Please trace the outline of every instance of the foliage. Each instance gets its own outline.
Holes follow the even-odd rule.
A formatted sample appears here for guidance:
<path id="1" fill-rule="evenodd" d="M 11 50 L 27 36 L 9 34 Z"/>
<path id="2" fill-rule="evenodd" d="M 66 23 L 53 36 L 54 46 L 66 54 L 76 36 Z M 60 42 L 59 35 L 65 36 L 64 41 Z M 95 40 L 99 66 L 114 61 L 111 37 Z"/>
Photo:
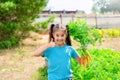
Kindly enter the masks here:
<path id="1" fill-rule="evenodd" d="M 45 68 L 39 68 L 37 72 L 33 74 L 33 79 L 36 80 L 47 80 L 48 75 L 47 74 L 47 67 L 43 67 Z"/>
<path id="2" fill-rule="evenodd" d="M 109 38 L 119 38 L 120 36 L 120 29 L 119 28 L 117 29 L 110 28 L 108 29 L 100 29 L 99 31 L 100 35 L 106 38 L 106 37 Z"/>
<path id="3" fill-rule="evenodd" d="M 34 23 L 35 27 L 35 31 L 38 32 L 46 31 L 49 25 L 49 24 L 53 22 L 56 16 L 54 14 L 52 15 L 46 20 L 42 22 L 36 23 Z"/>
<path id="4" fill-rule="evenodd" d="M 53 16 L 49 16 L 51 17 L 47 20 L 43 22 L 41 22 L 40 26 L 44 29 L 46 29 L 48 27 L 49 23 L 53 22 L 55 18 L 55 15 L 51 15 Z"/>
<path id="5" fill-rule="evenodd" d="M 38 15 L 42 9 L 46 6 L 47 0 L 34 0 L 36 1 L 32 0 L 0 0 L 0 31 L 1 29 L 0 34 L 0 48 L 5 48 L 13 46 L 19 43 L 19 41 L 23 38 L 28 35 L 28 31 L 33 30 L 34 28 L 31 24 L 34 20 L 34 19 L 38 17 Z M 15 38 L 17 39 L 12 39 Z M 14 41 L 14 45 L 13 43 Z"/>
<path id="6" fill-rule="evenodd" d="M 119 64 L 120 60 L 120 52 L 113 51 L 109 49 L 100 49 L 102 50 L 98 49 L 93 49 L 88 51 L 90 52 L 93 59 L 93 60 L 90 67 L 89 68 L 88 66 L 86 71 L 83 70 L 83 66 L 79 66 L 78 63 L 76 63 L 73 59 L 73 66 L 72 68 L 74 72 L 73 74 L 74 76 L 74 80 L 119 80 L 120 78 L 120 70 L 119 66 L 120 68 L 120 62 Z"/>
<path id="7" fill-rule="evenodd" d="M 119 37 L 120 35 L 120 30 L 118 29 L 108 29 L 107 33 L 109 37 Z"/>
<path id="8" fill-rule="evenodd" d="M 80 66 L 73 58 L 72 63 L 72 68 L 73 72 L 74 80 L 119 80 L 120 78 L 120 52 L 118 52 L 108 49 L 92 49 L 88 51 L 90 52 L 93 59 L 93 60 L 90 67 L 87 67 L 87 70 L 83 70 L 83 66 Z M 36 76 L 40 77 L 35 79 L 33 80 L 47 80 L 47 79 L 46 75 L 47 76 L 46 72 L 47 70 L 46 67 L 45 68 L 41 68 L 45 70 L 46 70 L 46 71 L 42 71 L 38 70 L 38 74 L 35 74 L 34 77 Z M 77 51 L 80 53 L 81 50 L 78 49 Z M 41 77 L 44 79 L 41 79 L 39 78 Z M 42 76 L 40 76 L 41 74 Z"/>
<path id="9" fill-rule="evenodd" d="M 102 39 L 101 35 L 100 35 L 98 30 L 94 28 L 90 28 L 90 26 L 88 26 L 85 19 L 82 20 L 78 19 L 77 21 L 73 22 L 71 21 L 68 23 L 69 27 L 69 31 L 71 36 L 73 36 L 73 38 L 81 44 L 81 50 L 83 51 L 82 54 L 83 55 L 87 54 L 86 53 L 87 48 L 88 44 L 90 44 L 95 45 L 96 41 L 99 41 L 97 40 L 101 41 L 101 37 Z"/>
<path id="10" fill-rule="evenodd" d="M 93 10 L 94 12 L 99 11 L 97 12 L 102 12 L 102 9 L 105 9 L 109 3 L 109 0 L 93 0 L 94 4 L 93 5 Z"/>
<path id="11" fill-rule="evenodd" d="M 101 13 L 108 12 L 115 12 L 113 13 L 117 12 L 120 12 L 120 7 L 119 9 L 120 5 L 119 4 L 120 0 L 93 0 L 94 2 L 93 10 L 95 11 L 95 8 L 99 9 Z"/>
<path id="12" fill-rule="evenodd" d="M 107 11 L 114 12 L 119 12 L 120 14 L 120 7 L 119 9 L 120 5 L 119 4 L 120 0 L 110 0 L 110 3 L 107 8 L 109 10 Z"/>

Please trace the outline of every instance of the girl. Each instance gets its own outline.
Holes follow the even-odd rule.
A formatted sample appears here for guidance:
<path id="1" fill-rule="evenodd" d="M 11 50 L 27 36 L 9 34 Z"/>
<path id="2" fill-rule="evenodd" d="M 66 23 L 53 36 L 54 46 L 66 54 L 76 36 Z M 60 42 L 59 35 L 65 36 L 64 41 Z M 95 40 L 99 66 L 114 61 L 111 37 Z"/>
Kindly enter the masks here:
<path id="1" fill-rule="evenodd" d="M 45 45 L 42 46 L 35 51 L 34 56 L 43 56 L 47 58 L 48 62 L 48 80 L 73 80 L 72 77 L 73 77 L 71 67 L 71 58 L 75 58 L 78 62 L 80 65 L 80 57 L 73 47 L 72 48 L 70 38 L 67 24 L 65 27 L 65 25 L 57 24 L 52 24 L 50 27 L 49 39 L 49 43 Z"/>

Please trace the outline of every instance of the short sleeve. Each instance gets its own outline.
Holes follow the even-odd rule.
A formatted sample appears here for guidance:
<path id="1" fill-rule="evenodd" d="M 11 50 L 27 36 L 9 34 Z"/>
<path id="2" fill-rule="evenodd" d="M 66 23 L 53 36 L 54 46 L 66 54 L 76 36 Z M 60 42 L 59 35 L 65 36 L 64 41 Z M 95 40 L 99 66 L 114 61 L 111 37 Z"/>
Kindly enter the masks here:
<path id="1" fill-rule="evenodd" d="M 79 55 L 77 51 L 72 47 L 72 58 L 77 58 Z"/>
<path id="2" fill-rule="evenodd" d="M 43 52 L 42 58 L 43 57 L 48 57 L 49 55 L 50 48 L 49 48 L 47 49 Z"/>

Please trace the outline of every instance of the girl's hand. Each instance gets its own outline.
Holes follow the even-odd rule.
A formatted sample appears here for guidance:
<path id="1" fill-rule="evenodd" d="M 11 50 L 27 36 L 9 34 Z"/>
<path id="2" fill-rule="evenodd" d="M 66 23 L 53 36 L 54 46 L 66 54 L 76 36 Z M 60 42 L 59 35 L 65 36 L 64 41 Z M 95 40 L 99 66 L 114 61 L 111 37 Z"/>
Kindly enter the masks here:
<path id="1" fill-rule="evenodd" d="M 55 41 L 54 43 L 52 38 L 50 42 L 50 43 L 47 44 L 42 46 L 39 48 L 34 52 L 34 56 L 39 57 L 37 56 L 42 56 L 45 50 L 50 47 L 55 47 Z"/>
<path id="2" fill-rule="evenodd" d="M 53 37 L 48 45 L 50 46 L 48 47 L 55 47 L 55 42 L 53 42 Z"/>

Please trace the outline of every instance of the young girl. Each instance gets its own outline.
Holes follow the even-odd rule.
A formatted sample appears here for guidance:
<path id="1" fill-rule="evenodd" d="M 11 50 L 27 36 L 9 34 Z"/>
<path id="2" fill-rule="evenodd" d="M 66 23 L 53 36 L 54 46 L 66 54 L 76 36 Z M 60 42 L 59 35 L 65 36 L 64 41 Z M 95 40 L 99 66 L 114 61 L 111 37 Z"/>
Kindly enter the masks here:
<path id="1" fill-rule="evenodd" d="M 78 62 L 80 65 L 80 57 L 73 47 L 72 48 L 69 34 L 68 28 L 67 24 L 66 26 L 61 24 L 52 24 L 50 27 L 49 39 L 49 43 L 42 46 L 35 51 L 34 56 L 43 56 L 47 58 L 48 62 L 48 80 L 73 80 L 72 77 L 73 77 L 71 67 L 71 58 L 75 58 Z"/>

